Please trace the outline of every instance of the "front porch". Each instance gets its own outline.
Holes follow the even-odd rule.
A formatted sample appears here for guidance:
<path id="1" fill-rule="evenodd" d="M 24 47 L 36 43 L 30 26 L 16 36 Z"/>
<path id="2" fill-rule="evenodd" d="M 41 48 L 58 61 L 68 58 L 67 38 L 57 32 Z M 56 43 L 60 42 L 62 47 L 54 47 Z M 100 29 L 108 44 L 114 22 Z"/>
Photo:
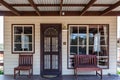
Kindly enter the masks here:
<path id="1" fill-rule="evenodd" d="M 5 75 L 0 75 L 0 80 L 76 80 L 75 77 L 73 76 L 68 75 L 70 76 L 62 76 L 58 78 L 53 78 L 49 79 L 47 78 L 43 78 L 39 76 L 35 76 L 35 75 L 30 78 L 29 78 L 26 76 L 20 76 L 15 79 L 14 79 L 12 75 L 11 76 Z M 96 76 L 90 75 L 82 75 L 77 77 L 79 78 L 77 80 L 99 80 L 100 78 Z M 109 76 L 105 75 L 104 75 L 102 80 L 120 80 L 120 76 L 114 75 Z"/>

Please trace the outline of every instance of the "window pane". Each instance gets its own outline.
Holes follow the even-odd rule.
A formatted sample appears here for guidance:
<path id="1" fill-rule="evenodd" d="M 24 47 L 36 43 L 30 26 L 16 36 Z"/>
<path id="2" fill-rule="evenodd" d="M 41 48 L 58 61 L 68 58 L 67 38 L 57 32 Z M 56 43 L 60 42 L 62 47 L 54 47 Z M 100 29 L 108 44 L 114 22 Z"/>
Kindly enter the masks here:
<path id="1" fill-rule="evenodd" d="M 29 51 L 29 44 L 22 44 L 22 49 L 25 51 Z"/>
<path id="2" fill-rule="evenodd" d="M 87 36 L 86 32 L 87 30 L 86 29 L 88 28 L 84 27 L 79 27 L 79 45 L 86 45 L 86 40 Z"/>
<path id="3" fill-rule="evenodd" d="M 27 43 L 32 42 L 32 35 L 24 35 L 23 33 L 22 38 L 22 42 Z"/>
<path id="4" fill-rule="evenodd" d="M 21 35 L 15 35 L 14 38 L 14 42 L 21 42 Z"/>
<path id="5" fill-rule="evenodd" d="M 71 46 L 70 49 L 70 54 L 77 54 L 77 46 Z"/>
<path id="6" fill-rule="evenodd" d="M 25 51 L 32 51 L 32 44 L 22 44 L 20 45 L 22 50 Z"/>
<path id="7" fill-rule="evenodd" d="M 23 32 L 22 27 L 14 27 L 14 34 L 21 34 Z"/>
<path id="8" fill-rule="evenodd" d="M 86 47 L 85 46 L 81 46 L 80 48 L 79 46 L 79 54 L 86 54 Z"/>
<path id="9" fill-rule="evenodd" d="M 103 46 L 102 45 L 101 50 L 99 54 L 101 56 L 107 56 L 108 52 L 108 48 Z"/>
<path id="10" fill-rule="evenodd" d="M 93 34 L 89 34 L 89 45 L 93 45 L 94 43 L 94 39 Z"/>
<path id="11" fill-rule="evenodd" d="M 108 26 L 106 25 L 100 25 L 99 27 L 99 31 L 101 35 L 108 35 Z"/>
<path id="12" fill-rule="evenodd" d="M 94 45 L 95 37 L 95 35 L 97 35 L 98 31 L 98 27 L 96 26 L 91 25 L 89 28 L 89 45 Z M 97 37 L 97 36 L 96 36 L 96 37 Z"/>
<path id="13" fill-rule="evenodd" d="M 72 45 L 77 45 L 78 33 L 78 28 L 76 27 L 71 27 L 70 30 L 70 40 L 71 38 L 70 43 Z"/>
<path id="14" fill-rule="evenodd" d="M 102 57 L 98 59 L 99 61 L 99 67 L 103 68 L 107 68 L 108 66 L 108 58 L 102 58 Z"/>
<path id="15" fill-rule="evenodd" d="M 107 45 L 108 43 L 108 41 L 107 38 L 108 40 L 107 36 L 103 36 L 105 37 L 101 37 L 100 40 L 100 44 L 103 45 Z"/>
<path id="16" fill-rule="evenodd" d="M 32 51 L 32 44 L 29 44 L 29 51 Z"/>
<path id="17" fill-rule="evenodd" d="M 90 54 L 94 55 L 93 50 L 93 46 L 92 46 L 90 47 L 89 48 L 89 54 Z"/>
<path id="18" fill-rule="evenodd" d="M 15 44 L 14 47 L 14 51 L 22 51 L 21 44 Z"/>
<path id="19" fill-rule="evenodd" d="M 32 27 L 24 27 L 24 34 L 32 34 Z"/>
<path id="20" fill-rule="evenodd" d="M 32 35 L 27 35 L 30 43 L 31 41 L 32 43 Z"/>

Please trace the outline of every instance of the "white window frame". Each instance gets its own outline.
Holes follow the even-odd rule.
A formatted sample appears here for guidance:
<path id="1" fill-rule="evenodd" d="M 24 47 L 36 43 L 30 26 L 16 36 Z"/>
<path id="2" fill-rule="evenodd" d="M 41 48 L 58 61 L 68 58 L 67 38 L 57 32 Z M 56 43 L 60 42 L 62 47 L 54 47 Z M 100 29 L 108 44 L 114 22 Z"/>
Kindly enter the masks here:
<path id="1" fill-rule="evenodd" d="M 70 69 L 74 67 L 70 67 L 71 64 L 71 59 L 73 59 L 74 55 L 72 55 L 70 54 L 70 47 L 71 47 L 70 42 L 71 39 L 70 39 L 70 27 L 85 27 L 86 26 L 87 31 L 86 34 L 89 34 L 89 25 L 80 25 L 80 24 L 75 24 L 75 25 L 70 24 L 68 25 L 68 61 L 67 64 L 68 64 L 68 67 Z M 97 56 L 98 60 L 97 60 L 97 63 L 99 67 L 104 68 L 104 69 L 108 69 L 109 68 L 109 49 L 108 49 L 108 55 L 107 56 Z M 108 58 L 108 61 L 107 61 L 107 66 L 101 66 L 99 65 L 99 61 L 100 61 L 99 58 Z M 90 45 L 89 45 L 89 35 L 87 35 L 87 41 L 86 41 L 86 55 L 89 55 L 89 47 Z M 108 46 L 108 48 L 109 48 L 109 44 L 106 45 L 100 45 L 100 46 Z M 108 29 L 109 29 L 109 25 L 108 24 L 102 24 L 102 25 L 108 25 Z M 109 34 L 108 34 L 108 43 L 109 43 Z M 94 24 L 99 26 L 100 24 Z M 99 29 L 99 27 L 96 28 Z M 79 46 L 79 44 L 76 45 Z M 108 32 L 110 31 L 108 30 Z M 99 30 L 98 31 L 99 31 Z M 93 46 L 93 45 L 92 46 Z M 78 47 L 77 47 L 78 48 Z M 78 50 L 78 49 L 77 50 Z M 78 52 L 78 51 L 77 51 Z"/>
<path id="2" fill-rule="evenodd" d="M 12 24 L 12 53 L 16 53 L 14 54 L 19 53 L 17 54 L 22 53 L 34 53 L 35 51 L 35 44 L 34 46 L 35 42 L 35 38 L 34 34 L 35 36 L 35 31 L 33 30 L 35 30 L 34 26 L 36 25 L 33 24 Z M 22 38 L 22 34 L 18 34 L 14 34 L 14 28 L 16 27 L 22 27 L 22 28 L 24 32 L 24 27 L 32 27 L 32 34 L 23 34 L 24 36 L 27 35 L 27 36 L 30 35 L 32 36 L 32 42 L 25 43 L 24 41 L 22 42 L 18 42 L 20 43 L 14 41 L 14 39 L 15 35 L 20 35 Z M 26 44 L 31 44 L 32 46 L 32 51 L 27 50 L 29 51 L 22 51 L 24 50 L 20 51 L 16 51 L 14 50 L 15 46 L 15 44 L 19 43 L 18 44 L 23 44 L 23 45 Z M 25 46 L 24 45 L 24 47 L 25 47 Z M 21 46 L 22 46 L 22 45 L 21 45 Z"/>

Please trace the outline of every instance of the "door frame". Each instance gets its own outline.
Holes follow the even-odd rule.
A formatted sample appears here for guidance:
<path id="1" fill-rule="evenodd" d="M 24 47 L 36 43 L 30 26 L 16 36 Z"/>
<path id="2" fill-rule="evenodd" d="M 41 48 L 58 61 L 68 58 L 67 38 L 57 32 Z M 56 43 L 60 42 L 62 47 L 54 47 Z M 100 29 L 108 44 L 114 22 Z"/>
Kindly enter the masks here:
<path id="1" fill-rule="evenodd" d="M 44 69 L 43 71 L 44 67 L 42 66 L 44 65 L 43 60 L 43 45 L 42 47 L 43 43 L 43 38 L 42 40 L 43 36 L 42 31 L 42 27 L 49 26 L 56 26 L 60 27 L 59 36 L 60 37 L 59 40 L 60 38 L 59 42 L 60 40 L 59 44 L 61 47 L 59 50 L 59 67 L 58 65 L 59 69 L 59 75 L 63 74 L 62 73 L 62 24 L 60 23 L 41 23 L 40 26 L 40 74 L 42 77 L 43 73 Z"/>

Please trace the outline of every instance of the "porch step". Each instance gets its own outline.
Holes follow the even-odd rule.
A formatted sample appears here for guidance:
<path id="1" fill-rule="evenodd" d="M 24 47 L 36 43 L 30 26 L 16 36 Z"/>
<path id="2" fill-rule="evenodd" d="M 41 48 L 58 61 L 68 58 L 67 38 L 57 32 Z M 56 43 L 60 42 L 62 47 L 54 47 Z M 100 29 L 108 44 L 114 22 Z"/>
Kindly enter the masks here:
<path id="1" fill-rule="evenodd" d="M 56 75 L 43 75 L 43 77 L 48 78 L 54 78 L 58 76 Z"/>

